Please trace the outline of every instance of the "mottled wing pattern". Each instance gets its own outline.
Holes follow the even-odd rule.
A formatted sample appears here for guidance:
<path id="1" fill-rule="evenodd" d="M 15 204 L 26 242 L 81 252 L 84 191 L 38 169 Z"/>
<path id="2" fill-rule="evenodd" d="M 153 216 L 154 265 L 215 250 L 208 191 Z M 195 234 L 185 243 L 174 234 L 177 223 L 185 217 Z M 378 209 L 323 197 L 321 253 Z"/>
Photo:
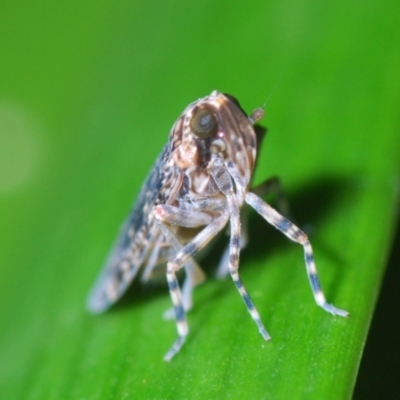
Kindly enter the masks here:
<path id="1" fill-rule="evenodd" d="M 170 150 L 167 144 L 159 156 L 146 180 L 143 185 L 137 200 L 129 216 L 121 228 L 117 241 L 113 247 L 100 275 L 91 292 L 88 298 L 87 307 L 92 313 L 99 313 L 104 311 L 110 307 L 113 303 L 123 295 L 127 288 L 149 256 L 155 241 L 154 238 L 160 236 L 160 231 L 158 226 L 154 221 L 152 217 L 151 212 L 159 197 L 161 187 L 164 181 L 163 177 L 164 173 L 163 167 L 166 159 L 168 159 Z"/>

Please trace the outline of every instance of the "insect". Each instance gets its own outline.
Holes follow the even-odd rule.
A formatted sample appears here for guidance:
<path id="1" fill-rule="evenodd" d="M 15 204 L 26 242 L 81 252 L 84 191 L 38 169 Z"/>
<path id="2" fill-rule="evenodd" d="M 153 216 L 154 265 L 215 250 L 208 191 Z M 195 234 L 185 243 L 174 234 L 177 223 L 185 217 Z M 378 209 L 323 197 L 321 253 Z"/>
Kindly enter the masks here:
<path id="1" fill-rule="evenodd" d="M 190 103 L 172 127 L 168 141 L 155 163 L 142 188 L 133 210 L 122 228 L 118 239 L 97 282 L 89 296 L 87 306 L 91 312 L 98 313 L 106 310 L 121 297 L 137 274 L 140 268 L 144 267 L 142 281 L 150 279 L 159 265 L 166 264 L 166 275 L 178 333 L 178 337 L 164 358 L 168 362 L 178 353 L 184 343 L 189 331 L 185 313 L 192 307 L 192 289 L 204 280 L 205 275 L 193 257 L 198 251 L 202 249 L 229 223 L 230 240 L 219 267 L 219 275 L 230 274 L 251 316 L 265 341 L 270 338 L 252 301 L 239 276 L 239 253 L 246 243 L 246 232 L 241 229 L 240 210 L 245 204 L 249 205 L 268 222 L 293 241 L 303 246 L 307 273 L 314 298 L 318 306 L 332 314 L 346 317 L 348 313 L 327 303 L 319 282 L 311 245 L 305 233 L 261 199 L 258 194 L 268 191 L 279 183 L 276 179 L 269 180 L 255 189 L 251 189 L 251 180 L 257 156 L 257 141 L 266 129 L 254 124 L 264 116 L 263 108 L 258 108 L 248 117 L 234 97 L 214 90 L 210 95 Z M 176 274 L 183 267 L 185 271 L 185 279 L 181 291 Z"/>

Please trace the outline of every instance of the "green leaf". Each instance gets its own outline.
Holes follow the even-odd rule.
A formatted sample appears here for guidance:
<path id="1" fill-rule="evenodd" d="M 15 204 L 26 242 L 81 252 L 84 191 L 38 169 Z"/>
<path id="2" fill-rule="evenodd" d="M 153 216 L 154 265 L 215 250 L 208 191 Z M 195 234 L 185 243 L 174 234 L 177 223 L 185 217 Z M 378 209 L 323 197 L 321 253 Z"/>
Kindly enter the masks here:
<path id="1" fill-rule="evenodd" d="M 397 213 L 399 186 L 399 161 L 398 109 L 400 88 L 399 61 L 400 24 L 396 1 L 340 2 L 253 1 L 237 4 L 220 1 L 184 2 L 101 1 L 80 3 L 10 3 L 3 6 L 0 28 L 1 77 L 0 81 L 0 392 L 3 399 L 246 398 L 269 399 L 305 398 L 309 399 L 350 398 L 390 247 Z M 169 365 L 161 359 L 176 337 L 175 323 L 162 321 L 162 312 L 171 306 L 166 288 L 136 284 L 120 304 L 102 316 L 90 316 L 84 308 L 85 297 L 130 206 L 152 164 L 167 139 L 170 128 L 186 105 L 216 89 L 235 95 L 248 112 L 266 102 L 268 133 L 260 155 L 254 183 L 279 174 L 289 197 L 297 224 L 309 231 L 321 279 L 328 300 L 352 313 L 348 319 L 330 316 L 315 305 L 307 282 L 301 247 L 286 240 L 253 212 L 250 219 L 251 243 L 241 256 L 241 276 L 273 340 L 264 343 L 230 279 L 218 281 L 213 276 L 223 244 L 218 244 L 204 264 L 210 279 L 194 292 L 195 307 L 188 316 L 191 332 L 183 349 Z"/>

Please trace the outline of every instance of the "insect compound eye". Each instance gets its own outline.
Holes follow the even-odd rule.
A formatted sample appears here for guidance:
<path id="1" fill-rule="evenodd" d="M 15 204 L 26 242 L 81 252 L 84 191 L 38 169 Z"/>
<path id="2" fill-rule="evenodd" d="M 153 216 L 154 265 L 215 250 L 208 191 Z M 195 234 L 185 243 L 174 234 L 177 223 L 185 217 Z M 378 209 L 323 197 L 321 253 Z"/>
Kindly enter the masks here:
<path id="1" fill-rule="evenodd" d="M 193 116 L 190 122 L 190 127 L 193 133 L 197 136 L 203 139 L 208 138 L 214 137 L 218 130 L 218 124 L 215 116 L 212 111 L 206 108 L 201 108 L 195 111 Z"/>

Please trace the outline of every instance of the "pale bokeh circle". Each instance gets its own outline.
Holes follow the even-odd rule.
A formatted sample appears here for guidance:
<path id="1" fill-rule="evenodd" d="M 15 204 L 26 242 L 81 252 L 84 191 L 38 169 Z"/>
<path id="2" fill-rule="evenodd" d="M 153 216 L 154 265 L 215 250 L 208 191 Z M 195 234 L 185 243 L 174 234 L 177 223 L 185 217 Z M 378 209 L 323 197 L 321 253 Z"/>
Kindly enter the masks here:
<path id="1" fill-rule="evenodd" d="M 14 103 L 2 100 L 0 103 L 0 196 L 9 195 L 24 189 L 31 185 L 38 176 L 40 167 L 41 156 L 43 155 L 43 136 L 37 120 L 29 110 Z"/>

